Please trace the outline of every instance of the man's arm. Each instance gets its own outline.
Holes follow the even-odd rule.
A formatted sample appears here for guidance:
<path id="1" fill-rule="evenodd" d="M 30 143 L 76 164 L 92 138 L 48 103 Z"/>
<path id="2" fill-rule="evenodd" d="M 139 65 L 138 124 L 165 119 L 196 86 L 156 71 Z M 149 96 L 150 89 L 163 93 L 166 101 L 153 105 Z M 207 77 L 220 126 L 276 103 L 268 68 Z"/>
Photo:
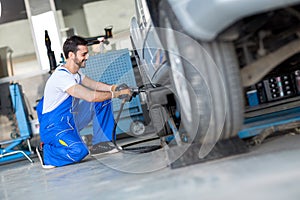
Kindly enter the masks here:
<path id="1" fill-rule="evenodd" d="M 112 93 L 108 90 L 107 92 L 103 91 L 91 90 L 79 84 L 76 84 L 65 91 L 68 93 L 68 94 L 74 97 L 82 99 L 89 102 L 101 102 L 112 98 Z M 93 82 L 97 83 L 96 81 Z M 105 85 L 104 88 L 106 87 Z"/>
<path id="2" fill-rule="evenodd" d="M 68 93 L 68 94 L 74 97 L 82 99 L 89 102 L 102 102 L 109 99 L 115 98 L 126 99 L 130 99 L 131 95 L 132 95 L 130 89 L 122 89 L 124 90 L 109 92 L 111 91 L 105 91 L 91 90 L 79 84 L 75 84 L 65 91 Z"/>
<path id="3" fill-rule="evenodd" d="M 100 82 L 95 81 L 90 78 L 86 76 L 85 76 L 83 80 L 82 81 L 82 85 L 87 86 L 85 87 L 92 89 L 90 90 L 105 91 L 111 91 L 111 85 L 110 85 Z"/>

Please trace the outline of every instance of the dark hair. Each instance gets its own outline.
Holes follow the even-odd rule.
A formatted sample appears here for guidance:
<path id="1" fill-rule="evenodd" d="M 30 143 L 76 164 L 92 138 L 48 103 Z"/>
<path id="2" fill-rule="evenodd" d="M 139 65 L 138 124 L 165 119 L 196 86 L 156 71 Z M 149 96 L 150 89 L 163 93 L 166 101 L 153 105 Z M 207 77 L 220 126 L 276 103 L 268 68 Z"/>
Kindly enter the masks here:
<path id="1" fill-rule="evenodd" d="M 69 56 L 68 55 L 69 52 L 72 52 L 76 54 L 77 50 L 78 50 L 77 47 L 79 45 L 87 45 L 87 41 L 83 38 L 79 36 L 74 36 L 76 35 L 72 36 L 67 39 L 66 40 L 63 45 L 63 51 L 66 59 L 68 59 Z"/>

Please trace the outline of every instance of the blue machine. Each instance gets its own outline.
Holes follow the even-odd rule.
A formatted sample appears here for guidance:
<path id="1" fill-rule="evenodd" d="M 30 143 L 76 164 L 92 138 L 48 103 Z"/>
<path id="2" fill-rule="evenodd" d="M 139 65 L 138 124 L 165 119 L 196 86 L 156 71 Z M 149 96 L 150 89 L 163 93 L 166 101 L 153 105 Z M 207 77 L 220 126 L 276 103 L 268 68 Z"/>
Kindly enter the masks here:
<path id="1" fill-rule="evenodd" d="M 288 109 L 255 116 L 246 118 L 242 129 L 239 133 L 239 137 L 244 139 L 247 138 L 255 136 L 264 138 L 272 134 L 277 131 L 279 132 L 282 131 L 290 129 L 294 129 L 300 126 L 300 107 L 294 107 Z M 267 134 L 264 137 L 263 134 Z"/>
<path id="2" fill-rule="evenodd" d="M 137 86 L 134 74 L 131 60 L 129 50 L 127 49 L 120 50 L 112 51 L 106 53 L 90 56 L 86 64 L 86 68 L 82 69 L 83 73 L 94 80 L 103 82 L 109 84 L 117 84 L 126 83 L 129 87 L 133 87 Z M 143 116 L 142 109 L 139 97 L 137 96 L 132 99 L 131 102 L 125 104 L 124 109 L 122 113 L 116 130 L 116 134 L 126 133 L 130 133 L 130 127 L 133 123 L 137 122 L 144 122 Z M 118 112 L 121 104 L 121 100 L 117 99 L 112 100 L 113 105 L 114 115 Z M 86 132 L 91 132 L 91 130 L 84 129 L 81 131 L 81 135 L 85 135 Z"/>
<path id="3" fill-rule="evenodd" d="M 14 160 L 20 158 L 24 156 L 25 157 L 31 162 L 34 162 L 30 159 L 29 155 L 31 154 L 31 146 L 29 140 L 31 136 L 31 128 L 28 122 L 28 117 L 26 114 L 26 108 L 23 97 L 21 87 L 20 85 L 15 83 L 10 85 L 9 86 L 10 93 L 13 109 L 16 119 L 18 123 L 19 137 L 16 138 L 11 140 L 0 141 L 0 163 L 9 161 Z M 23 143 L 25 141 L 26 141 L 28 146 L 28 150 L 16 150 L 15 148 L 19 145 Z M 6 146 L 4 147 L 2 149 L 2 146 Z"/>

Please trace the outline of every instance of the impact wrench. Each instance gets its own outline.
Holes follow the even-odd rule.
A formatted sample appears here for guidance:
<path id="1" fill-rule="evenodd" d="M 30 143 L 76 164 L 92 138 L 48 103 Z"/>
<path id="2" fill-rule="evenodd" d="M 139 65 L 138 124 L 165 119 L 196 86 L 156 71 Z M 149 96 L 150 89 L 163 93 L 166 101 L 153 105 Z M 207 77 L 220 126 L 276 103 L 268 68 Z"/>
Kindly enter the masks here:
<path id="1" fill-rule="evenodd" d="M 128 102 L 132 99 L 124 98 L 123 98 L 121 103 L 119 111 L 115 120 L 113 129 L 112 134 L 112 141 L 117 150 L 124 153 L 135 153 L 133 154 L 147 153 L 161 148 L 161 145 L 155 145 L 143 146 L 128 148 L 126 147 L 129 146 L 134 145 L 139 143 L 148 141 L 153 140 L 153 139 L 148 140 L 144 140 L 139 142 L 135 142 L 130 144 L 124 145 L 123 147 L 118 145 L 116 142 L 116 130 L 118 122 L 119 122 L 120 116 L 123 110 L 123 108 L 126 102 Z M 145 91 L 139 88 L 130 88 L 132 96 L 134 97 L 141 92 L 145 92 Z M 158 138 L 153 138 L 156 139 Z"/>

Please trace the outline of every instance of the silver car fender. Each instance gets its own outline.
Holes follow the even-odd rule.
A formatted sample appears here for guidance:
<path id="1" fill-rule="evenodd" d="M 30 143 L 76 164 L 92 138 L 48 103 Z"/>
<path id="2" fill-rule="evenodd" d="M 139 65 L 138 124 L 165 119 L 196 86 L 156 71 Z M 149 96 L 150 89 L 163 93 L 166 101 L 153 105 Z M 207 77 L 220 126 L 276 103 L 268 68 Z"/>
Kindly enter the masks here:
<path id="1" fill-rule="evenodd" d="M 210 41 L 216 38 L 216 36 L 235 22 L 245 17 L 256 14 L 264 12 L 270 10 L 291 6 L 295 4 L 300 3 L 300 0 L 167 0 L 177 18 L 185 31 L 190 35 L 194 37 L 203 41 Z"/>

